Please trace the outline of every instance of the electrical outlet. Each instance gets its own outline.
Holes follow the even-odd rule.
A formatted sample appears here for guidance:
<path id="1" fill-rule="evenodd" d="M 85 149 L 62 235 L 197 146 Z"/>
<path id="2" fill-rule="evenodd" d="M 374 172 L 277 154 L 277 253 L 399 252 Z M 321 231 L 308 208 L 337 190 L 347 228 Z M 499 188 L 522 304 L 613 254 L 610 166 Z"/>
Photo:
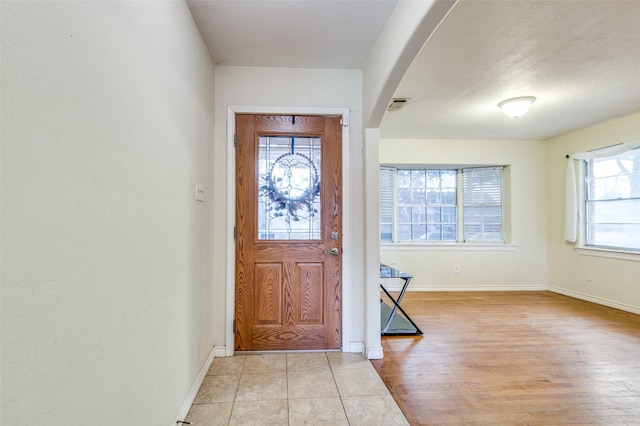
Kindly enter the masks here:
<path id="1" fill-rule="evenodd" d="M 461 272 L 461 268 L 459 264 L 455 264 L 454 267 L 454 273 L 459 273 Z"/>
<path id="2" fill-rule="evenodd" d="M 593 279 L 593 275 L 591 271 L 587 271 L 585 275 L 586 282 L 587 281 L 592 281 Z"/>

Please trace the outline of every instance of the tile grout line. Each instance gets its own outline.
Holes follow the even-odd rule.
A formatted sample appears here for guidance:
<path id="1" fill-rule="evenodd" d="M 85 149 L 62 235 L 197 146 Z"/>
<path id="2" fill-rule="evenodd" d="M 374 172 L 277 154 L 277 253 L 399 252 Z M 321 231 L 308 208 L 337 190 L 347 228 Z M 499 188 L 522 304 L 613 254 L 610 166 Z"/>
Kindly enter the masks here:
<path id="1" fill-rule="evenodd" d="M 348 372 L 347 376 L 352 377 L 349 372 L 360 371 L 366 372 L 370 370 L 380 379 L 386 392 L 397 405 L 393 393 L 386 385 L 372 364 L 368 361 L 364 371 L 361 364 L 352 364 L 352 359 L 347 357 L 329 357 L 329 353 L 324 352 L 324 360 L 331 375 L 333 385 L 337 393 L 342 410 L 343 418 L 347 425 L 352 425 L 346 407 L 345 398 L 350 397 L 351 388 L 348 385 L 345 389 L 341 389 L 337 382 L 335 372 Z M 291 354 L 285 354 L 284 360 L 285 396 L 286 402 L 285 406 L 288 426 L 292 425 L 295 423 L 292 417 L 291 402 L 297 397 L 288 393 L 291 386 L 289 382 L 289 373 L 291 365 L 298 366 L 290 371 L 296 375 L 295 383 L 297 383 L 297 374 L 325 368 L 314 362 L 310 364 L 308 362 L 300 364 L 300 359 Z M 242 356 L 242 360 L 236 365 L 240 365 L 238 373 L 238 380 L 232 395 L 231 408 L 227 418 L 227 424 L 231 424 L 231 419 L 237 414 L 240 385 L 250 374 L 247 364 L 251 357 L 246 356 Z M 268 361 L 262 369 L 266 368 L 268 371 L 272 371 L 276 365 Z M 331 398 L 329 395 L 315 398 L 310 395 L 304 399 Z M 400 411 L 406 422 L 407 419 L 401 409 Z M 266 360 L 266 356 L 258 354 L 259 357 Z M 335 365 L 331 362 L 335 360 Z M 231 372 L 227 369 L 227 373 Z M 201 404 L 208 404 L 204 402 Z"/>
<path id="2" fill-rule="evenodd" d="M 240 370 L 240 374 L 234 395 L 232 406 L 227 423 L 228 426 L 231 422 L 231 419 L 233 416 L 234 411 L 236 407 L 236 402 L 239 389 L 242 378 L 244 373 L 244 369 L 247 358 L 246 356 L 243 356 L 242 369 Z"/>
<path id="3" fill-rule="evenodd" d="M 289 354 L 285 354 L 285 380 L 287 408 L 287 422 L 288 426 L 292 425 L 291 424 L 291 416 L 289 398 L 289 391 L 288 393 L 289 387 L 288 378 L 289 358 Z"/>
<path id="4" fill-rule="evenodd" d="M 343 397 L 339 387 L 338 387 L 336 379 L 334 374 L 334 370 L 327 353 L 325 351 L 325 354 L 334 383 L 335 387 L 336 385 L 336 390 L 340 399 L 340 401 L 347 423 L 349 426 L 351 425 L 349 417 L 348 417 L 344 403 Z"/>

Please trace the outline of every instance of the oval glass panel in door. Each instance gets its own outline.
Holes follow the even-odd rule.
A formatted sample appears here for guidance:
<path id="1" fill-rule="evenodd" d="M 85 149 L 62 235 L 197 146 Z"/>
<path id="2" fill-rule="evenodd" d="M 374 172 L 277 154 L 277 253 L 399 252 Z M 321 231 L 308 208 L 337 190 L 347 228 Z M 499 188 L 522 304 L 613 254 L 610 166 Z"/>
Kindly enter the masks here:
<path id="1" fill-rule="evenodd" d="M 258 179 L 258 240 L 313 240 L 320 239 L 321 220 L 320 209 L 320 182 L 321 138 L 315 137 L 261 136 L 259 140 Z"/>

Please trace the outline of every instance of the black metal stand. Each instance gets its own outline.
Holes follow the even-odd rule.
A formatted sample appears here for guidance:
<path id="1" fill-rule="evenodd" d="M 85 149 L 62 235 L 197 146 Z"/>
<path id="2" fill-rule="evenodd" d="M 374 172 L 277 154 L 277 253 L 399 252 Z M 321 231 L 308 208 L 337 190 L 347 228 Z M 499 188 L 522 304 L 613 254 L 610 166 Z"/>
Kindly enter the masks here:
<path id="1" fill-rule="evenodd" d="M 412 276 L 383 264 L 380 264 L 380 278 L 395 278 L 402 279 L 404 283 L 397 299 L 394 299 L 381 282 L 380 287 L 393 304 L 393 307 L 390 306 L 381 299 L 381 335 L 420 335 L 424 334 L 400 305 L 408 286 Z M 398 309 L 403 315 L 398 315 Z"/>

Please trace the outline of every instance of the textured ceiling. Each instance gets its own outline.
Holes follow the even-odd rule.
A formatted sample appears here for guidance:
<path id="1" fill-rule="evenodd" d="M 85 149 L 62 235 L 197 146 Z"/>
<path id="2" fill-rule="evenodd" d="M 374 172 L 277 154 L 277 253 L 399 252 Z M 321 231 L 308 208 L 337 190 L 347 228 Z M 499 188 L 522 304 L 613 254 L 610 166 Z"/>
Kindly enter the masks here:
<path id="1" fill-rule="evenodd" d="M 605 1 L 561 0 L 459 0 L 424 46 L 395 92 L 395 97 L 411 98 L 402 110 L 386 113 L 381 126 L 381 136 L 389 138 L 502 139 L 512 140 L 545 139 L 609 119 L 640 111 L 640 0 L 609 0 Z M 216 64 L 234 66 L 321 68 L 362 68 L 396 2 L 384 0 L 289 0 L 285 1 L 255 0 L 186 0 Z M 508 97 L 535 95 L 536 101 L 527 115 L 517 119 L 506 118 L 497 107 L 498 102 Z"/>
<path id="2" fill-rule="evenodd" d="M 466 139 L 544 139 L 608 119 L 640 110 L 640 1 L 476 1 L 459 1 L 425 45 L 404 77 L 394 96 L 411 98 L 401 111 L 385 113 L 380 132 L 384 137 Z M 517 96 L 533 96 L 538 97 L 528 114 L 518 119 L 506 118 L 497 107 L 498 101 Z"/>

